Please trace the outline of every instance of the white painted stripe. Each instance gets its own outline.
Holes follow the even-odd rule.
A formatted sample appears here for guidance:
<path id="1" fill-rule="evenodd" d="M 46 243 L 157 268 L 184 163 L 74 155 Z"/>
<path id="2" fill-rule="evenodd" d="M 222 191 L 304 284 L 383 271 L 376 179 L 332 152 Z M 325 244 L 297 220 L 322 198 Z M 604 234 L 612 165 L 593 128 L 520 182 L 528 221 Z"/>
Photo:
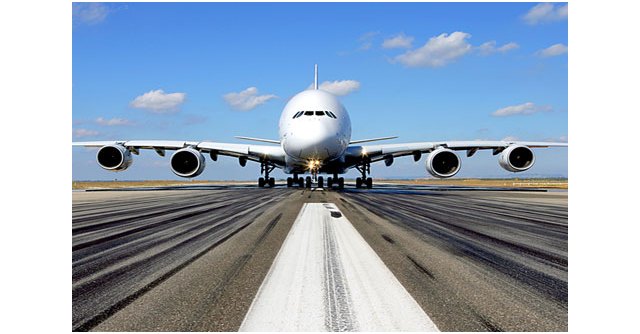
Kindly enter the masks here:
<path id="1" fill-rule="evenodd" d="M 258 292 L 239 330 L 242 331 L 438 331 L 436 326 L 347 219 L 343 216 L 333 218 L 330 212 L 341 213 L 334 204 L 309 203 L 304 205 Z"/>

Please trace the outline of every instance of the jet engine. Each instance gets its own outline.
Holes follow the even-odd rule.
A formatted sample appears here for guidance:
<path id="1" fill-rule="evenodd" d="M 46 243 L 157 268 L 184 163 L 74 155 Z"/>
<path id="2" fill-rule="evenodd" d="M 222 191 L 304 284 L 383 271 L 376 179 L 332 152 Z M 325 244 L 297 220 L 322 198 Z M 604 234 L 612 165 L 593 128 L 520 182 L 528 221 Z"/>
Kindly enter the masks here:
<path id="1" fill-rule="evenodd" d="M 428 157 L 426 161 L 426 169 L 429 173 L 435 177 L 442 178 L 446 178 L 454 176 L 460 170 L 461 162 L 458 156 L 452 150 L 441 147 L 431 152 Z"/>
<path id="2" fill-rule="evenodd" d="M 195 177 L 201 174 L 205 167 L 205 157 L 198 151 L 192 148 L 185 148 L 178 150 L 171 156 L 170 163 L 173 173 L 181 177 Z"/>
<path id="3" fill-rule="evenodd" d="M 499 158 L 499 163 L 501 167 L 508 171 L 515 172 L 520 172 L 525 171 L 531 168 L 535 161 L 535 157 L 533 151 L 529 148 L 525 146 L 521 145 L 511 145 L 504 150 L 501 154 Z"/>
<path id="4" fill-rule="evenodd" d="M 99 166 L 106 170 L 115 171 L 122 171 L 128 168 L 132 163 L 132 158 L 131 153 L 128 149 L 121 145 L 109 145 L 101 147 L 98 151 L 96 156 L 97 162 Z"/>

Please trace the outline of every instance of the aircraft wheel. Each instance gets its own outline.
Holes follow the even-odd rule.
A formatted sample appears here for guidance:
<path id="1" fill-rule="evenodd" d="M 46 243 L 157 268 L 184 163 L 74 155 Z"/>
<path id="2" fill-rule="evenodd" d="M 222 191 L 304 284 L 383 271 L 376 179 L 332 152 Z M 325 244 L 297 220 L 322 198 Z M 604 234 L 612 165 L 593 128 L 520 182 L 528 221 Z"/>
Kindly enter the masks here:
<path id="1" fill-rule="evenodd" d="M 287 179 L 287 187 L 292 187 L 293 185 L 293 178 L 289 177 Z"/>
<path id="2" fill-rule="evenodd" d="M 258 180 L 258 186 L 260 187 L 264 187 L 265 183 L 265 179 L 262 177 L 261 176 Z"/>
<path id="3" fill-rule="evenodd" d="M 366 179 L 366 185 L 367 189 L 371 189 L 373 184 L 372 182 L 372 178 L 370 177 Z"/>
<path id="4" fill-rule="evenodd" d="M 332 177 L 328 177 L 327 180 L 327 186 L 330 190 L 332 188 L 333 184 L 333 179 Z"/>
<path id="5" fill-rule="evenodd" d="M 356 188 L 361 188 L 363 183 L 362 180 L 363 182 L 362 178 L 358 177 L 356 179 Z"/>
<path id="6" fill-rule="evenodd" d="M 301 188 L 304 187 L 304 179 L 301 177 L 299 177 L 297 182 L 299 187 Z"/>
<path id="7" fill-rule="evenodd" d="M 320 188 L 324 188 L 324 180 L 322 176 L 319 176 L 318 179 L 318 187 Z"/>
<path id="8" fill-rule="evenodd" d="M 308 175 L 305 180 L 306 182 L 306 188 L 311 188 L 311 183 L 312 185 L 311 179 L 310 175 L 309 177 Z"/>
<path id="9" fill-rule="evenodd" d="M 273 188 L 275 185 L 275 179 L 272 177 L 268 179 L 268 185 Z"/>
<path id="10" fill-rule="evenodd" d="M 341 176 L 338 180 L 338 188 L 340 189 L 344 189 L 344 178 L 342 177 Z"/>

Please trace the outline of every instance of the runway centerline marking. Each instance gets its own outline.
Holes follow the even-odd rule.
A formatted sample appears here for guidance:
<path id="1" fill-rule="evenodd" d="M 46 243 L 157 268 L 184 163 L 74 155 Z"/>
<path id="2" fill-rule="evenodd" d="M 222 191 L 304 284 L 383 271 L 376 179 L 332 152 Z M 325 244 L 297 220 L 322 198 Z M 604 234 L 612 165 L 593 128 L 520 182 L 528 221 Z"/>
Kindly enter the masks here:
<path id="1" fill-rule="evenodd" d="M 333 203 L 308 203 L 303 206 L 242 323 L 239 331 L 438 331 L 437 327 L 348 220 Z"/>

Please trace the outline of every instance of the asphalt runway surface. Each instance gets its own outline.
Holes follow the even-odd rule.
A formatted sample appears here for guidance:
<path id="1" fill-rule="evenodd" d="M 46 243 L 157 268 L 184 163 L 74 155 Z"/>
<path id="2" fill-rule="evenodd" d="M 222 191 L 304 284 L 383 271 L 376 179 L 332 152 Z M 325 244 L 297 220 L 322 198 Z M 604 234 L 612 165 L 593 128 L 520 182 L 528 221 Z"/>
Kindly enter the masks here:
<path id="1" fill-rule="evenodd" d="M 568 331 L 568 209 L 567 192 L 514 191 L 510 189 L 489 189 L 449 187 L 382 186 L 369 190 L 323 191 L 281 187 L 261 189 L 241 186 L 166 187 L 155 189 L 73 192 L 72 299 L 72 330 L 80 331 L 238 331 L 287 236 L 305 203 L 334 203 L 395 277 L 441 331 Z"/>

